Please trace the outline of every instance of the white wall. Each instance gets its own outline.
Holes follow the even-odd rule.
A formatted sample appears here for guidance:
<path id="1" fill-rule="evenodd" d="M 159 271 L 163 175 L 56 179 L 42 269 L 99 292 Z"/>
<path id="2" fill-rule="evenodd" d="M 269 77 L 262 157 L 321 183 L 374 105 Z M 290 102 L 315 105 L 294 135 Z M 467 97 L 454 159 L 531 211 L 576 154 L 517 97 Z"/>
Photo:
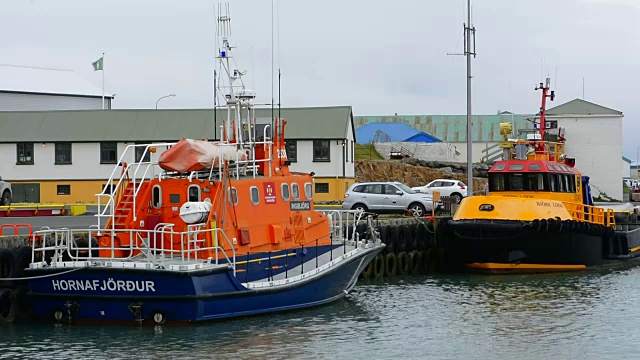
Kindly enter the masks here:
<path id="1" fill-rule="evenodd" d="M 4 93 L 0 93 L 0 111 L 33 111 L 56 110 L 83 110 L 102 109 L 102 99 L 91 97 L 59 96 L 40 94 Z M 110 100 L 105 97 L 105 108 L 110 108 Z"/>
<path id="2" fill-rule="evenodd" d="M 475 163 L 481 162 L 482 158 L 485 153 L 481 151 L 486 149 L 486 147 L 490 147 L 493 145 L 498 144 L 498 142 L 472 142 L 472 161 Z M 459 156 L 462 160 L 461 161 L 466 163 L 467 149 L 467 142 L 453 142 L 451 143 L 460 154 Z M 496 148 L 489 150 L 493 152 L 498 148 Z"/>
<path id="3" fill-rule="evenodd" d="M 346 142 L 344 148 L 346 161 L 343 164 L 343 151 L 342 140 L 329 140 L 330 148 L 330 162 L 313 162 L 313 141 L 309 140 L 297 140 L 297 161 L 291 164 L 291 171 L 308 172 L 315 172 L 315 177 L 343 177 L 343 165 L 344 167 L 344 177 L 355 177 L 354 165 L 351 161 L 351 149 L 347 155 L 347 146 Z"/>
<path id="4" fill-rule="evenodd" d="M 72 164 L 66 165 L 55 165 L 55 147 L 54 143 L 34 143 L 34 165 L 17 165 L 17 144 L 0 144 L 0 175 L 6 181 L 27 180 L 91 180 L 108 179 L 116 166 L 116 164 L 100 164 L 100 143 L 72 143 Z M 124 143 L 117 143 L 118 160 L 125 149 Z M 124 161 L 130 163 L 134 161 L 134 152 L 132 148 Z M 164 148 L 160 148 L 152 157 L 156 160 Z M 152 170 L 158 175 L 161 171 L 160 167 L 156 167 L 146 174 L 150 174 Z M 136 177 L 140 178 L 143 174 L 139 172 Z M 116 171 L 120 174 L 120 168 Z"/>
<path id="5" fill-rule="evenodd" d="M 413 158 L 429 161 L 460 162 L 466 162 L 466 157 L 462 157 L 462 154 L 456 154 L 456 148 L 453 144 L 447 143 L 427 143 L 405 142 L 390 142 L 388 143 L 375 143 L 374 146 L 377 152 L 385 159 L 389 159 L 390 155 L 390 151 L 392 147 L 398 150 L 405 149 L 413 153 Z"/>
<path id="6" fill-rule="evenodd" d="M 584 116 L 550 116 L 548 120 L 558 120 L 558 127 L 564 128 L 566 141 L 565 150 L 568 156 L 576 158 L 576 168 L 584 175 L 589 176 L 592 189 L 594 196 L 599 195 L 599 191 L 606 193 L 609 197 L 619 200 L 623 200 L 622 183 L 623 172 L 620 163 L 622 156 L 622 116 Z"/>
<path id="7" fill-rule="evenodd" d="M 631 170 L 630 165 L 632 165 L 624 160 L 622 160 L 622 170 L 623 178 L 627 178 L 631 177 Z M 635 174 L 635 171 L 634 172 Z"/>

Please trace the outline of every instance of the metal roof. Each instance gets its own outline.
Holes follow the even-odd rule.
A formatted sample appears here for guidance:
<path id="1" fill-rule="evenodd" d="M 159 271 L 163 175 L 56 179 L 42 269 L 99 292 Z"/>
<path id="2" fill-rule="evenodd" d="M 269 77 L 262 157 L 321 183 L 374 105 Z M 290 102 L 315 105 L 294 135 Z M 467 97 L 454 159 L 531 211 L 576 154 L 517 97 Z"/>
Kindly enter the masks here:
<path id="1" fill-rule="evenodd" d="M 575 99 L 547 110 L 546 114 L 549 116 L 558 115 L 617 115 L 622 116 L 622 112 L 577 98 Z"/>
<path id="2" fill-rule="evenodd" d="M 170 141 L 185 138 L 215 138 L 213 109 L 164 109 L 160 110 L 96 110 L 60 111 L 0 112 L 0 143 L 27 142 L 54 142 L 77 141 L 97 142 L 102 141 Z M 348 126 L 352 118 L 350 106 L 336 107 L 304 108 L 283 108 L 281 112 L 282 118 L 287 120 L 285 131 L 285 139 L 346 139 Z M 271 108 L 267 109 L 256 109 L 256 117 L 260 123 L 270 122 Z M 217 110 L 217 129 L 226 115 L 226 110 Z M 276 117 L 279 110 L 275 109 Z"/>
<path id="3" fill-rule="evenodd" d="M 0 64 L 0 91 L 7 92 L 14 92 L 65 95 L 100 97 L 102 96 L 102 89 L 71 70 L 23 66 L 16 65 Z M 105 97 L 112 97 L 112 95 L 105 93 Z"/>
<path id="4" fill-rule="evenodd" d="M 382 122 L 403 122 L 418 130 L 447 142 L 466 142 L 466 128 L 467 120 L 466 115 L 393 115 L 391 116 L 354 116 L 354 123 L 357 129 L 367 124 Z M 512 130 L 514 135 L 518 136 L 518 130 L 525 129 L 533 129 L 533 124 L 526 118 L 533 118 L 533 115 L 515 114 L 506 114 L 502 115 L 476 115 L 472 116 L 472 141 L 477 142 L 501 142 L 503 138 L 500 132 L 499 123 L 506 122 L 512 123 Z"/>
<path id="5" fill-rule="evenodd" d="M 356 130 L 356 142 L 360 144 L 366 144 L 374 141 L 378 130 L 382 132 L 384 139 L 376 139 L 380 142 L 402 142 L 413 138 L 413 141 L 420 141 L 415 137 L 418 135 L 424 135 L 423 140 L 430 142 L 439 142 L 440 140 L 421 131 L 417 130 L 411 126 L 403 122 L 378 122 L 363 125 Z"/>

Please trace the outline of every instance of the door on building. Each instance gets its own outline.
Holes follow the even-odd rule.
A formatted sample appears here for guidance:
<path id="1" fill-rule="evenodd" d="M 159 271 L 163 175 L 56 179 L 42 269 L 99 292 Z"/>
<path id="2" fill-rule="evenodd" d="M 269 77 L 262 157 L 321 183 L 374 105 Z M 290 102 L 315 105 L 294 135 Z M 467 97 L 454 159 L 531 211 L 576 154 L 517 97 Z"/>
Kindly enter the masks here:
<path id="1" fill-rule="evenodd" d="M 12 184 L 12 203 L 18 203 L 22 202 L 27 203 L 40 203 L 40 184 L 34 183 L 25 183 L 23 184 Z"/>

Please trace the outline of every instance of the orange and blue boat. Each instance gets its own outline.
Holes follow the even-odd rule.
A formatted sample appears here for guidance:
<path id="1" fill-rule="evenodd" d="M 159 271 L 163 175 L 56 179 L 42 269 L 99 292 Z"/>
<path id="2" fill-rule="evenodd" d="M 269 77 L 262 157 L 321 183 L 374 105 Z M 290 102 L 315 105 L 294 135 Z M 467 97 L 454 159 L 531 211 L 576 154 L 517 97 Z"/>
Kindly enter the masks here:
<path id="1" fill-rule="evenodd" d="M 545 84 L 540 84 L 535 90 L 542 90 L 542 102 L 538 123 L 539 133 L 529 139 L 508 139 L 512 131 L 510 122 L 501 124 L 500 129 L 504 139 L 499 146 L 503 149 L 503 159 L 494 163 L 489 172 L 487 195 L 464 198 L 451 220 L 446 223 L 443 237 L 446 239 L 449 257 L 447 262 L 454 268 L 483 272 L 516 273 L 577 271 L 593 268 L 609 267 L 640 259 L 640 226 L 636 213 L 615 211 L 608 206 L 597 206 L 593 200 L 588 177 L 579 172 L 574 159 L 565 154 L 565 139 L 560 129 L 554 135 L 547 129 L 545 117 L 546 99 L 555 97 L 548 78 Z"/>
<path id="2" fill-rule="evenodd" d="M 160 324 L 167 322 L 194 322 L 296 309 L 323 304 L 342 298 L 354 287 L 360 273 L 384 247 L 373 227 L 373 218 L 358 211 L 315 211 L 313 196 L 313 174 L 290 171 L 285 149 L 285 120 L 275 119 L 258 134 L 253 107 L 255 92 L 245 89 L 242 79 L 244 73 L 236 69 L 229 34 L 229 15 L 218 18 L 222 46 L 216 56 L 224 76 L 217 80 L 216 91 L 224 96 L 228 114 L 220 130 L 220 141 L 183 139 L 178 142 L 128 146 L 99 198 L 98 224 L 88 230 L 46 229 L 34 232 L 32 262 L 26 271 L 34 318 L 56 321 L 109 321 Z M 367 239 L 360 239 L 353 225 L 366 221 L 371 230 Z"/>

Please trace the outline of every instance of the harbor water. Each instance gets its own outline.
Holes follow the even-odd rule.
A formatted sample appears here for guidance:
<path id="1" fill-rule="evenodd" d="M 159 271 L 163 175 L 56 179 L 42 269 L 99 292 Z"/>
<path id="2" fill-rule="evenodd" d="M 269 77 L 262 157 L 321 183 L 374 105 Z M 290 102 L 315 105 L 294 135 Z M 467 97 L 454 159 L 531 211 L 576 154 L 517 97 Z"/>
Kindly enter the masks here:
<path id="1" fill-rule="evenodd" d="M 640 357 L 638 349 L 640 309 L 640 267 L 626 269 L 567 274 L 489 276 L 483 275 L 442 275 L 409 277 L 361 282 L 348 297 L 332 304 L 305 310 L 192 325 L 152 326 L 120 325 L 18 324 L 0 326 L 0 358 L 79 359 L 126 359 L 130 358 L 185 359 L 449 359 L 542 359 L 546 358 L 581 359 L 631 359 Z"/>

